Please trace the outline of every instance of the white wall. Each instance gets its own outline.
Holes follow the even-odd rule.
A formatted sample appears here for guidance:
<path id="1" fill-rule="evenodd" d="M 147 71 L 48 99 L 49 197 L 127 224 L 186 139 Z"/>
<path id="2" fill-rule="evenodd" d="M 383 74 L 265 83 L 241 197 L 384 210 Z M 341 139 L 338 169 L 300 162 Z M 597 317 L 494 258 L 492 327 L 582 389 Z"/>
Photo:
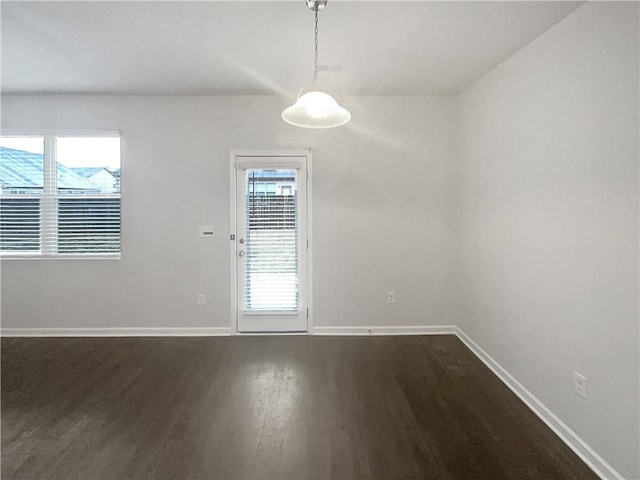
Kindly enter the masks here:
<path id="1" fill-rule="evenodd" d="M 460 250 L 458 265 L 461 299 L 458 325 L 627 479 L 640 479 L 638 460 L 639 389 L 638 234 L 638 130 L 638 3 L 587 3 L 460 95 L 460 162 L 457 177 Z M 577 396 L 572 389 L 572 371 L 582 372 L 588 379 L 588 400 Z"/>
<path id="2" fill-rule="evenodd" d="M 310 131 L 287 125 L 278 116 L 292 99 L 270 97 L 3 96 L 2 124 L 4 128 L 119 129 L 123 136 L 123 251 L 121 260 L 2 261 L 2 328 L 209 327 L 230 326 L 229 189 L 229 153 L 231 149 L 313 149 L 314 166 L 314 292 L 315 324 L 321 326 L 382 325 L 451 325 L 450 304 L 453 242 L 449 191 L 454 148 L 455 99 L 451 98 L 399 97 L 360 97 L 345 100 L 355 119 L 346 127 L 324 131 Z M 213 239 L 197 238 L 198 225 L 214 225 L 216 234 Z M 207 306 L 196 306 L 196 293 L 206 292 L 209 302 Z M 397 292 L 397 304 L 385 304 L 388 289 Z"/>

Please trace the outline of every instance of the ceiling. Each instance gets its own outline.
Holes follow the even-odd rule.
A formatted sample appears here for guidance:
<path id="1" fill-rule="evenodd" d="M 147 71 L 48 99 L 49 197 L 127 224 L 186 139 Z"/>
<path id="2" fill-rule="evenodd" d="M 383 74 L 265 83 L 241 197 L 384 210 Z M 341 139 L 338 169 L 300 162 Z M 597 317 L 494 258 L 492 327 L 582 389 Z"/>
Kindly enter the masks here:
<path id="1" fill-rule="evenodd" d="M 182 95 L 219 94 L 293 94 L 311 79 L 313 63 L 313 15 L 301 0 L 286 1 L 132 2 L 110 1 L 43 2 L 1 1 L 2 93 L 104 93 Z M 462 90 L 580 6 L 584 2 L 540 1 L 467 2 L 379 1 L 374 2 L 331 0 L 319 16 L 319 63 L 343 66 L 343 72 L 320 73 L 320 83 L 343 94 L 452 94 Z"/>

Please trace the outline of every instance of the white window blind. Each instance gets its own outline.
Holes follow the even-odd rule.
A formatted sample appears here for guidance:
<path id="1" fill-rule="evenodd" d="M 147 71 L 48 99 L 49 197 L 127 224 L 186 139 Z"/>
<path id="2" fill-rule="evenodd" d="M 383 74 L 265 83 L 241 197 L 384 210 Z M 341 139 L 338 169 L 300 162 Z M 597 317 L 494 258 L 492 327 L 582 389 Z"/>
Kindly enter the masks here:
<path id="1" fill-rule="evenodd" d="M 57 249 L 59 254 L 88 253 L 116 253 L 120 251 L 121 245 L 121 221 L 120 198 L 96 196 L 92 197 L 58 198 Z"/>
<path id="2" fill-rule="evenodd" d="M 43 256 L 118 256 L 121 250 L 120 145 L 120 138 L 116 136 L 93 137 L 44 135 L 40 137 L 0 137 L 0 184 L 2 191 L 0 198 L 0 252 L 6 256 L 16 255 Z"/>
<path id="3" fill-rule="evenodd" d="M 296 181 L 297 170 L 247 170 L 247 211 L 246 219 L 247 243 L 246 247 L 245 306 L 246 311 L 298 311 L 298 235 Z M 284 189 L 287 194 L 282 195 L 283 187 L 289 187 Z"/>
<path id="4" fill-rule="evenodd" d="M 0 200 L 0 247 L 3 252 L 22 253 L 36 253 L 40 251 L 40 198 L 35 197 L 15 196 L 18 198 L 7 198 L 3 196 Z"/>

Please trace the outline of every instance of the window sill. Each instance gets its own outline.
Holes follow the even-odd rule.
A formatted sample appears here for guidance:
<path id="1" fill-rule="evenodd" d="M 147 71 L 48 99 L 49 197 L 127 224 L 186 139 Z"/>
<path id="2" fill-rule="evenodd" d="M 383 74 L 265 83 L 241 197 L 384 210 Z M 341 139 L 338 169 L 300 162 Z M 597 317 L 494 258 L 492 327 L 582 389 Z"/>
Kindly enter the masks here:
<path id="1" fill-rule="evenodd" d="M 0 256 L 0 261 L 13 260 L 53 260 L 57 261 L 62 260 L 121 260 L 121 254 L 96 254 L 98 255 L 88 254 L 84 255 L 78 254 L 61 255 L 19 254 L 11 255 L 13 254 L 4 254 Z"/>

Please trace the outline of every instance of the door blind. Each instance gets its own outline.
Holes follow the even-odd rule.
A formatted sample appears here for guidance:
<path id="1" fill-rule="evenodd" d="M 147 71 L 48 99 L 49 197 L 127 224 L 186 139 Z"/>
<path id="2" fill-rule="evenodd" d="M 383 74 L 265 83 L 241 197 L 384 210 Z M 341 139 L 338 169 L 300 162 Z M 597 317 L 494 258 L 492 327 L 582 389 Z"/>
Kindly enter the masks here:
<path id="1" fill-rule="evenodd" d="M 250 311 L 298 311 L 298 229 L 296 179 L 296 170 L 247 170 L 246 255 L 245 296 L 245 310 Z"/>

